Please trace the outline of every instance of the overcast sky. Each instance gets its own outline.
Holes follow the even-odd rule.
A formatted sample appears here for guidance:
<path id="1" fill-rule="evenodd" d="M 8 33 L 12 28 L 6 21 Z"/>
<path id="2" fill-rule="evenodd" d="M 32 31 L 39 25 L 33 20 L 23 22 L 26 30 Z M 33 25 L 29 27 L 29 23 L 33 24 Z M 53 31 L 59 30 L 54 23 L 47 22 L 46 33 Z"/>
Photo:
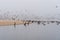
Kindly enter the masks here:
<path id="1" fill-rule="evenodd" d="M 44 16 L 50 16 L 58 14 L 56 12 L 56 0 L 0 0 L 0 11 L 1 9 L 3 13 L 4 12 L 7 10 L 11 11 L 11 10 L 15 11 L 13 10 L 18 11 L 22 11 L 24 14 L 31 15 L 33 14 L 39 16 L 43 15 Z M 24 13 L 24 12 L 26 9 L 27 11 Z M 11 12 L 10 14 L 12 14 Z M 14 14 L 16 14 L 15 12 Z M 1 14 L 1 13 L 0 12 L 0 14 Z M 21 13 L 20 12 L 20 14 L 21 14 Z"/>

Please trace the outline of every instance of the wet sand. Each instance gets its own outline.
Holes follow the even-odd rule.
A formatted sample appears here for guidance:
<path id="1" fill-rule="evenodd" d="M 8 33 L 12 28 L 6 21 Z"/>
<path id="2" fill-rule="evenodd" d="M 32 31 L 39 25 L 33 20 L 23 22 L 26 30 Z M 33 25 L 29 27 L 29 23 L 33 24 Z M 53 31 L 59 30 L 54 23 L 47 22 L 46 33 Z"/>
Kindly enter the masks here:
<path id="1" fill-rule="evenodd" d="M 26 22 L 19 20 L 0 20 L 0 26 L 10 25 L 14 25 L 15 22 L 16 24 L 17 25 L 24 24 Z M 27 20 L 26 23 L 28 23 Z"/>

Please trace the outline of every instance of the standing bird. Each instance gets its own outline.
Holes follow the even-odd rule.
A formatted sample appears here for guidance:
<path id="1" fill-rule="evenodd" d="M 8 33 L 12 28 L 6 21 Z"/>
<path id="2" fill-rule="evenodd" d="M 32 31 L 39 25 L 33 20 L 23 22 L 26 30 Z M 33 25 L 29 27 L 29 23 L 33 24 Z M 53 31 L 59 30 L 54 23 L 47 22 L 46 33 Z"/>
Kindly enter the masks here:
<path id="1" fill-rule="evenodd" d="M 26 26 L 26 21 L 24 24 L 25 28 Z"/>
<path id="2" fill-rule="evenodd" d="M 16 28 L 16 22 L 14 22 L 14 28 Z"/>
<path id="3" fill-rule="evenodd" d="M 37 21 L 38 24 L 40 24 L 40 21 Z"/>
<path id="4" fill-rule="evenodd" d="M 35 21 L 30 21 L 33 23 Z"/>
<path id="5" fill-rule="evenodd" d="M 56 21 L 57 25 L 59 25 L 60 23 L 60 22 Z"/>
<path id="6" fill-rule="evenodd" d="M 54 23 L 56 21 L 51 21 L 51 23 Z"/>
<path id="7" fill-rule="evenodd" d="M 47 24 L 43 23 L 41 23 L 45 26 Z"/>
<path id="8" fill-rule="evenodd" d="M 15 19 L 16 18 L 12 17 L 12 20 L 14 20 L 14 28 L 16 28 L 16 24 Z"/>
<path id="9" fill-rule="evenodd" d="M 29 25 L 30 21 L 29 20 L 27 24 Z"/>

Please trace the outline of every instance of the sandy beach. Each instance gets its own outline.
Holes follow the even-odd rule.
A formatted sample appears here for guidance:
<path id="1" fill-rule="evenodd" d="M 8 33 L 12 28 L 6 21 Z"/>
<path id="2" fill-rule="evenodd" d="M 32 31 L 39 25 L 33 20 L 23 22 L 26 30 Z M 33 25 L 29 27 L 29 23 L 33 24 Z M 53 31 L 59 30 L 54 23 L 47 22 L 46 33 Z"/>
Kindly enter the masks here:
<path id="1" fill-rule="evenodd" d="M 0 26 L 10 25 L 14 25 L 15 22 L 16 24 L 17 25 L 24 24 L 25 22 L 20 20 L 0 20 Z M 27 23 L 28 22 L 26 22 L 26 23 Z"/>

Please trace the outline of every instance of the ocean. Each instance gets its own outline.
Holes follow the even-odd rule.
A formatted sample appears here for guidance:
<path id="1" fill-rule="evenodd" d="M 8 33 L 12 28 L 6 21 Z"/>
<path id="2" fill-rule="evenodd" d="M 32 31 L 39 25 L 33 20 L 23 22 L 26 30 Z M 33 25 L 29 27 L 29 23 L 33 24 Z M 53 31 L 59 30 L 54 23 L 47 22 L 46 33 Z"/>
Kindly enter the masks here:
<path id="1" fill-rule="evenodd" d="M 16 27 L 12 26 L 14 25 L 8 26 L 0 26 L 0 40 L 60 40 L 60 25 L 56 25 L 54 22 L 52 25 L 52 23 L 45 25 L 45 26 L 41 24 L 39 25 L 35 23 L 34 24 L 26 25 L 28 26 L 20 25 L 16 25 Z"/>

